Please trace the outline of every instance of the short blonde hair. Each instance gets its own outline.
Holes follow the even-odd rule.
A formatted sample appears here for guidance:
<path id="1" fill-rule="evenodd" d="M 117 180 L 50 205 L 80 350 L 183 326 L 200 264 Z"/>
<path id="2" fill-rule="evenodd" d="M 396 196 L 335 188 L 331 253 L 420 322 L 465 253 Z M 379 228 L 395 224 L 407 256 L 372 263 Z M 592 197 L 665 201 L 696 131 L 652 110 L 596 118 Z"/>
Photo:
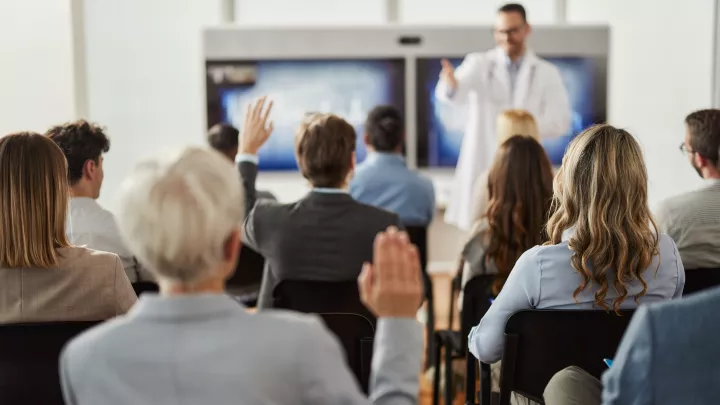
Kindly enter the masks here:
<path id="1" fill-rule="evenodd" d="M 527 136 L 533 138 L 538 141 L 540 140 L 539 131 L 535 120 L 532 114 L 527 111 L 519 109 L 513 109 L 502 112 L 497 119 L 496 128 L 498 143 L 501 144 L 513 136 L 518 135 Z"/>
<path id="2" fill-rule="evenodd" d="M 175 284 L 189 285 L 209 277 L 213 268 L 223 260 L 223 250 L 229 235 L 240 227 L 244 211 L 239 175 L 232 164 L 218 152 L 208 148 L 192 147 L 175 153 L 162 155 L 138 165 L 123 184 L 120 197 L 119 224 L 120 231 L 129 248 L 148 269 L 159 279 Z"/>
<path id="3" fill-rule="evenodd" d="M 70 246 L 66 237 L 65 228 L 68 200 L 67 163 L 62 151 L 51 139 L 37 133 L 23 132 L 0 137 L 0 267 L 13 268 L 50 268 L 56 266 L 58 262 L 57 248 Z"/>

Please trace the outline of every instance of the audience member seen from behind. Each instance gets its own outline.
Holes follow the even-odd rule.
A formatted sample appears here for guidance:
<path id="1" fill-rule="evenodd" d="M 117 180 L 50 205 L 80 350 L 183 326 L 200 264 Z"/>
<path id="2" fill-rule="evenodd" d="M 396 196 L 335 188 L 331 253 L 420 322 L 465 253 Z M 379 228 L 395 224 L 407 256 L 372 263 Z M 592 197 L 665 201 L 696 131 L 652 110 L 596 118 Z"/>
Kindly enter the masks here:
<path id="1" fill-rule="evenodd" d="M 209 145 L 232 162 L 236 161 L 239 149 L 239 130 L 230 124 L 220 123 L 211 127 L 208 133 L 207 138 Z M 251 196 L 246 195 L 246 204 L 249 200 L 253 202 L 259 199 L 266 199 L 277 200 L 275 196 L 268 191 L 258 190 L 255 195 Z"/>
<path id="2" fill-rule="evenodd" d="M 372 244 L 376 234 L 392 225 L 399 225 L 400 221 L 396 214 L 355 201 L 348 193 L 348 184 L 354 170 L 356 135 L 353 127 L 341 118 L 330 114 L 309 114 L 298 128 L 295 141 L 296 158 L 302 174 L 313 188 L 307 195 L 294 203 L 286 204 L 263 200 L 254 205 L 255 183 L 257 172 L 257 152 L 272 133 L 272 123 L 268 122 L 271 104 L 265 109 L 265 97 L 248 108 L 238 162 L 248 203 L 252 208 L 244 224 L 244 240 L 247 245 L 265 257 L 267 264 L 257 305 L 262 308 L 271 307 L 272 291 L 276 284 L 286 279 L 335 282 L 350 281 L 357 278 L 363 263 L 372 260 Z"/>
<path id="3" fill-rule="evenodd" d="M 613 311 L 634 308 L 639 304 L 681 297 L 685 281 L 684 268 L 675 244 L 669 236 L 657 232 L 647 201 L 647 174 L 640 146 L 628 132 L 608 125 L 596 125 L 583 132 L 571 142 L 554 182 L 553 213 L 547 224 L 548 243 L 530 249 L 518 259 L 502 290 L 485 316 L 469 335 L 469 349 L 480 360 L 491 364 L 502 357 L 505 324 L 513 313 L 526 309 L 592 309 Z"/>
<path id="4" fill-rule="evenodd" d="M 519 135 L 527 136 L 539 141 L 539 133 L 536 121 L 530 113 L 524 110 L 514 109 L 516 110 L 506 110 L 497 117 L 496 128 L 498 145 L 502 144 L 508 139 L 514 136 Z M 488 179 L 489 171 L 481 172 L 474 184 L 473 193 L 474 197 L 473 199 L 475 218 L 482 216 L 487 210 L 489 200 L 488 189 Z"/>
<path id="5" fill-rule="evenodd" d="M 369 113 L 365 125 L 365 142 L 369 152 L 367 157 L 357 168 L 350 184 L 350 193 L 357 201 L 391 211 L 399 215 L 400 219 L 405 226 L 428 226 L 432 219 L 435 208 L 435 193 L 432 181 L 407 168 L 405 163 L 403 153 L 405 135 L 403 118 L 398 110 L 391 106 L 377 106 Z"/>
<path id="6" fill-rule="evenodd" d="M 0 323 L 103 320 L 126 312 L 137 300 L 117 255 L 73 246 L 68 241 L 65 231 L 68 197 L 66 160 L 58 146 L 45 136 L 32 133 L 17 133 L 0 138 L 0 239 Z"/>
<path id="7" fill-rule="evenodd" d="M 717 314 L 720 309 L 720 289 L 714 289 L 707 292 L 679 300 L 642 306 L 636 311 L 616 353 L 612 365 L 603 375 L 603 383 L 583 370 L 576 367 L 566 368 L 555 375 L 546 388 L 544 397 L 546 405 L 652 405 L 701 404 L 715 404 L 720 394 L 720 387 L 717 382 L 720 374 L 720 349 L 713 337 L 720 334 L 720 325 Z"/>
<path id="8" fill-rule="evenodd" d="M 685 140 L 680 146 L 681 151 L 686 155 L 691 165 L 703 180 L 702 186 L 695 190 L 668 199 L 662 202 L 656 211 L 656 217 L 659 228 L 673 238 L 678 247 L 684 265 L 687 269 L 716 268 L 720 267 L 720 116 L 720 110 L 711 109 L 693 112 L 685 118 L 686 130 Z"/>
<path id="9" fill-rule="evenodd" d="M 46 135 L 56 143 L 64 153 L 68 163 L 68 176 L 70 191 L 69 213 L 66 225 L 66 233 L 71 244 L 78 246 L 83 246 L 96 250 L 114 253 L 119 256 L 129 279 L 132 282 L 151 279 L 150 275 L 142 268 L 125 245 L 120 236 L 114 215 L 100 206 L 96 200 L 99 197 L 104 175 L 103 168 L 103 154 L 109 152 L 110 142 L 103 129 L 83 120 L 64 124 L 49 129 Z"/>
<path id="10" fill-rule="evenodd" d="M 534 138 L 523 136 L 513 136 L 504 141 L 497 152 L 487 178 L 487 185 L 489 202 L 485 212 L 479 217 L 472 236 L 463 249 L 462 256 L 464 267 L 462 271 L 462 283 L 463 287 L 472 277 L 482 274 L 496 274 L 489 296 L 498 295 L 520 255 L 534 246 L 543 244 L 548 240 L 545 227 L 549 214 L 552 192 L 553 177 L 551 164 L 543 148 Z"/>
<path id="11" fill-rule="evenodd" d="M 179 398 L 189 404 L 273 403 L 278 404 L 364 404 L 370 402 L 360 391 L 339 344 L 317 317 L 287 312 L 251 313 L 224 292 L 225 282 L 235 269 L 241 244 L 241 222 L 244 210 L 242 193 L 234 167 L 213 150 L 190 148 L 178 154 L 161 157 L 139 165 L 125 182 L 121 198 L 120 227 L 132 250 L 154 274 L 160 285 L 160 294 L 144 294 L 130 313 L 95 328 L 72 341 L 61 356 L 61 379 L 67 405 L 97 404 L 116 405 L 176 402 Z M 374 243 L 373 266 L 366 265 L 358 284 L 365 304 L 379 317 L 374 349 L 371 401 L 377 404 L 416 404 L 422 347 L 422 330 L 413 318 L 421 296 L 418 254 L 405 235 L 393 229 L 379 234 Z"/>

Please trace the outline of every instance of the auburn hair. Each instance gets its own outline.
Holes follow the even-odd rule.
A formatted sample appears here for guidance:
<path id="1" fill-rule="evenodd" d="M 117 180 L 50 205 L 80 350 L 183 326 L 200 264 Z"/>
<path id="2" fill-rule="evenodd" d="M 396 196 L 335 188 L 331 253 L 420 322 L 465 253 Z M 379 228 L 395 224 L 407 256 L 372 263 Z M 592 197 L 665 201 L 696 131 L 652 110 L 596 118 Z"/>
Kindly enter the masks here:
<path id="1" fill-rule="evenodd" d="M 488 191 L 489 201 L 486 211 L 481 217 L 487 219 L 488 227 L 484 242 L 486 246 L 486 266 L 492 261 L 498 271 L 493 286 L 493 293 L 498 295 L 520 255 L 531 247 L 545 243 L 547 239 L 545 228 L 552 199 L 552 191 L 553 173 L 551 164 L 542 146 L 533 137 L 517 135 L 509 138 L 501 144 L 496 154 L 488 176 Z"/>

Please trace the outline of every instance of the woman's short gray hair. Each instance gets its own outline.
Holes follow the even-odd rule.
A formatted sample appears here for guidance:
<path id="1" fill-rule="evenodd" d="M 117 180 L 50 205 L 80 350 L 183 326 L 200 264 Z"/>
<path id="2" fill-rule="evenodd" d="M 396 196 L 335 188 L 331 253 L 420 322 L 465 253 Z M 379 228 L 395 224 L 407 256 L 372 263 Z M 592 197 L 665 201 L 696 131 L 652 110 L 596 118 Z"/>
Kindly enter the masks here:
<path id="1" fill-rule="evenodd" d="M 244 208 L 239 176 L 231 163 L 217 152 L 206 148 L 191 147 L 175 153 L 163 155 L 139 164 L 123 184 L 118 219 L 120 231 L 130 250 L 157 278 L 173 283 L 190 284 L 208 277 L 215 266 L 222 261 L 224 245 L 233 230 L 238 229 L 243 218 Z"/>

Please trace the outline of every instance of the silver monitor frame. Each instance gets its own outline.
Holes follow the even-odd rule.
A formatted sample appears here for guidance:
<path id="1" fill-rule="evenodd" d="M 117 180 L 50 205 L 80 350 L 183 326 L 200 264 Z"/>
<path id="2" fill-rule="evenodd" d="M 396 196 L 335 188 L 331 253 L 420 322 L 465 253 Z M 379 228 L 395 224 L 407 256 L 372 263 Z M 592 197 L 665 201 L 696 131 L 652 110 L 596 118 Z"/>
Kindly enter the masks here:
<path id="1" fill-rule="evenodd" d="M 266 59 L 287 60 L 390 58 L 405 58 L 405 104 L 407 164 L 411 167 L 416 168 L 417 128 L 416 58 L 424 57 L 462 57 L 469 53 L 489 49 L 495 46 L 492 26 L 415 26 L 411 25 L 393 26 L 302 27 L 246 26 L 229 26 L 207 27 L 203 32 L 203 55 L 205 62 L 237 60 L 256 61 Z M 600 67 L 605 69 L 600 76 L 604 78 L 603 88 L 607 91 L 606 77 L 607 61 L 610 49 L 610 30 L 608 26 L 592 25 L 585 26 L 562 25 L 558 26 L 534 26 L 529 45 L 539 56 L 555 56 L 592 57 L 604 61 Z"/>

